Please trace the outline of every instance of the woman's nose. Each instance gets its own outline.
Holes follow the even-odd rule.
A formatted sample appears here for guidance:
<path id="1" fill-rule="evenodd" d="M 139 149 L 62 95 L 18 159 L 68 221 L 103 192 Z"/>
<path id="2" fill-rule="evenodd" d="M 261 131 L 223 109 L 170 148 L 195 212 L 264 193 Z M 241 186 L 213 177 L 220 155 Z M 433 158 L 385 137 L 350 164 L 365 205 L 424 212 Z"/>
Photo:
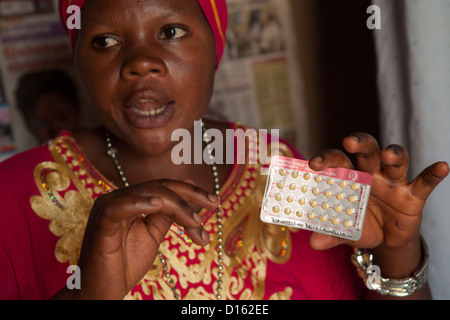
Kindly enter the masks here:
<path id="1" fill-rule="evenodd" d="M 167 71 L 166 63 L 162 57 L 161 50 L 155 47 L 151 49 L 147 47 L 136 48 L 130 51 L 124 62 L 121 72 L 121 77 L 126 80 L 131 80 L 137 77 L 142 78 L 149 76 L 161 77 L 165 75 Z"/>

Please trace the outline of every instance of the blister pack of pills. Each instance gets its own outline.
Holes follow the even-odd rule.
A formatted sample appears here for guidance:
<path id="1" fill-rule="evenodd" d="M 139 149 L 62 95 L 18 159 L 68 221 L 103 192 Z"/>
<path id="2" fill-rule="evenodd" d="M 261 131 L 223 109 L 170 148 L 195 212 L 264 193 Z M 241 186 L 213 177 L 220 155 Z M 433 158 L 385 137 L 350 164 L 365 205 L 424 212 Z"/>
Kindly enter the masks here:
<path id="1" fill-rule="evenodd" d="M 278 156 L 274 156 L 271 160 L 265 194 L 261 210 L 261 218 L 263 222 L 314 231 L 331 235 L 355 241 L 360 240 L 372 182 L 372 176 L 368 173 L 342 168 L 330 168 L 320 172 L 313 171 L 308 165 L 308 161 Z"/>

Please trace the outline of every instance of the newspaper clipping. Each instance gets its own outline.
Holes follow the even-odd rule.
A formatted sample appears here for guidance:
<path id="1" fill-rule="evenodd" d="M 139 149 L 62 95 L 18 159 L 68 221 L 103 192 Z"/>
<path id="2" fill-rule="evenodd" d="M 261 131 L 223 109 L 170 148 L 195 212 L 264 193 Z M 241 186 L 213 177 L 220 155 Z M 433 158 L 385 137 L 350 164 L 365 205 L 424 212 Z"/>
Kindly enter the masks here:
<path id="1" fill-rule="evenodd" d="M 234 121 L 238 121 L 255 128 L 274 129 L 279 129 L 281 137 L 287 140 L 301 150 L 307 149 L 306 141 L 302 140 L 304 130 L 296 125 L 301 117 L 302 108 L 300 72 L 296 62 L 295 43 L 296 39 L 292 39 L 294 30 L 292 24 L 288 0 L 228 0 L 229 22 L 227 33 L 227 46 L 223 60 L 217 74 L 214 94 L 209 112 L 213 117 Z"/>

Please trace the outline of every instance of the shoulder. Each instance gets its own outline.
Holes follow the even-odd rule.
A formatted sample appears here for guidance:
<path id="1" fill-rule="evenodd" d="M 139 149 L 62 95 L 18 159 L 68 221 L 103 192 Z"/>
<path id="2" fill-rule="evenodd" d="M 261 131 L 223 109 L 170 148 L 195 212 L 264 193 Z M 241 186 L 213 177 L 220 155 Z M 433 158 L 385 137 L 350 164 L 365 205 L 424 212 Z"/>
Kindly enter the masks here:
<path id="1" fill-rule="evenodd" d="M 19 218 L 25 210 L 29 208 L 29 199 L 34 195 L 39 194 L 38 185 L 39 177 L 36 176 L 36 170 L 39 164 L 52 161 L 52 156 L 47 144 L 25 151 L 19 153 L 11 157 L 0 163 L 0 179 L 2 183 L 0 185 L 0 217 L 4 223 L 4 219 L 10 219 L 15 220 Z"/>
<path id="2" fill-rule="evenodd" d="M 0 178 L 2 182 L 0 186 L 0 262 L 0 272 L 3 276 L 0 280 L 0 285 L 6 290 L 0 293 L 0 298 L 15 299 L 38 299 L 47 298 L 54 293 L 59 285 L 53 279 L 59 279 L 58 275 L 64 274 L 58 269 L 59 265 L 54 257 L 54 250 L 57 239 L 50 231 L 48 221 L 36 215 L 31 206 L 31 198 L 41 194 L 39 184 L 43 185 L 37 169 L 41 164 L 54 162 L 48 143 L 39 147 L 22 152 L 0 163 Z M 55 284 L 42 286 L 43 278 L 49 279 L 49 283 L 55 282 Z M 37 259 L 46 263 L 37 263 Z"/>
<path id="3" fill-rule="evenodd" d="M 11 157 L 0 163 L 0 176 L 2 179 L 2 181 L 7 181 L 7 184 L 2 183 L 3 188 L 7 185 L 11 186 L 11 184 L 19 184 L 21 180 L 25 177 L 29 177 L 33 175 L 33 171 L 36 165 L 44 161 L 50 161 L 52 158 L 51 154 L 48 149 L 48 145 L 46 144 L 39 147 L 28 150 L 17 154 Z"/>

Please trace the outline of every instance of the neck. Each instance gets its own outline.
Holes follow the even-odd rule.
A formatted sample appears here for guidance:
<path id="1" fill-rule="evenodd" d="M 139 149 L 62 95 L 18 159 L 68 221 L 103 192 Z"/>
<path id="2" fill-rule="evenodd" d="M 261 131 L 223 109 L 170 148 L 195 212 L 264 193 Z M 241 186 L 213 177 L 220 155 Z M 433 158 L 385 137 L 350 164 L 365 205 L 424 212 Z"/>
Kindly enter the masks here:
<path id="1" fill-rule="evenodd" d="M 197 164 L 182 163 L 178 165 L 172 157 L 181 155 L 176 154 L 172 154 L 172 149 L 159 154 L 153 154 L 151 155 L 143 154 L 132 148 L 127 144 L 108 133 L 109 149 L 113 148 L 115 151 L 111 162 L 114 166 L 116 170 L 114 177 L 114 182 L 119 181 L 118 186 L 123 186 L 125 181 L 130 185 L 138 184 L 142 182 L 152 180 L 167 179 L 180 181 L 183 180 L 191 180 L 198 186 L 210 192 L 214 191 L 214 178 L 212 175 L 211 167 L 202 161 L 199 164 L 198 159 L 194 159 L 194 154 L 196 149 L 201 149 L 201 156 L 206 145 L 203 140 L 203 134 L 202 129 L 198 122 L 198 126 L 192 129 L 189 136 L 194 138 L 179 143 L 184 147 L 183 153 L 190 149 L 192 157 L 190 163 L 195 163 Z"/>
<path id="2" fill-rule="evenodd" d="M 112 146 L 117 149 L 117 158 L 128 181 L 132 185 L 151 180 L 164 179 L 168 179 L 180 181 L 185 180 L 191 180 L 198 186 L 209 192 L 214 192 L 214 179 L 210 165 L 204 164 L 183 164 L 177 165 L 172 161 L 171 154 L 171 150 L 166 152 L 155 155 L 147 155 L 138 152 L 117 138 L 112 135 Z M 112 160 L 106 153 L 106 145 L 105 132 L 104 128 L 97 128 L 90 131 L 81 132 L 74 135 L 75 140 L 82 150 L 85 157 L 107 178 L 118 187 L 124 187 L 116 168 Z M 233 165 L 217 165 L 220 184 L 227 179 Z M 225 130 L 229 128 L 227 124 L 207 121 L 207 127 L 219 129 L 225 134 Z M 191 141 L 191 146 L 193 151 L 193 141 Z"/>

